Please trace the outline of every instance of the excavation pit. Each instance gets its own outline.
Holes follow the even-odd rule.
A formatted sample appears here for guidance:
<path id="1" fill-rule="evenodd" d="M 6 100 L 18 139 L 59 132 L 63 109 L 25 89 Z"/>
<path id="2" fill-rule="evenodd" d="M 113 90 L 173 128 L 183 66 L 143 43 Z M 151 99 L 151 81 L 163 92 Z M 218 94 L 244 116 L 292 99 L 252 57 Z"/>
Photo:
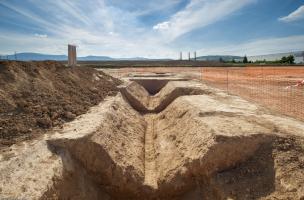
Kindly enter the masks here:
<path id="1" fill-rule="evenodd" d="M 143 87 L 144 87 L 147 92 L 151 95 L 154 95 L 158 93 L 168 82 L 173 81 L 187 81 L 188 79 L 176 76 L 177 75 L 171 74 L 166 74 L 144 74 L 135 78 L 129 78 L 129 80 L 137 83 Z"/>
<path id="2" fill-rule="evenodd" d="M 200 87 L 195 83 L 180 81 L 170 81 L 158 94 L 152 96 L 140 85 L 135 82 L 123 87 L 120 95 L 107 105 L 111 109 L 105 110 L 103 121 L 95 132 L 89 134 L 69 135 L 49 140 L 49 144 L 55 148 L 64 150 L 89 176 L 87 182 L 97 184 L 100 190 L 95 191 L 97 197 L 101 190 L 103 195 L 107 194 L 110 198 L 117 198 L 140 199 L 149 197 L 167 199 L 190 195 L 195 196 L 200 184 L 204 184 L 205 179 L 215 173 L 232 167 L 248 159 L 258 150 L 261 145 L 272 141 L 271 130 L 257 123 L 251 123 L 246 120 L 246 109 L 235 109 L 233 105 L 228 105 L 220 111 L 218 107 L 219 102 L 213 98 L 212 92 Z M 154 100 L 156 108 L 164 102 L 169 102 L 159 110 L 155 109 L 153 113 L 145 113 L 134 104 L 136 97 L 138 102 L 146 102 L 144 106 L 151 105 Z M 246 128 L 242 130 L 235 128 L 241 122 Z M 126 91 L 128 95 L 133 97 L 126 97 Z M 173 91 L 178 91 L 178 95 Z M 234 114 L 237 110 L 239 114 Z M 224 128 L 229 128 L 224 132 Z M 64 191 L 59 191 L 65 195 Z"/>
<path id="3" fill-rule="evenodd" d="M 148 85 L 148 84 L 144 87 L 136 82 L 133 82 L 127 85 L 123 85 L 119 87 L 122 94 L 133 108 L 139 112 L 144 113 L 158 113 L 165 109 L 169 105 L 176 99 L 181 96 L 194 95 L 198 95 L 207 94 L 211 95 L 212 93 L 211 91 L 205 88 L 200 87 L 200 85 L 196 83 L 182 80 L 176 81 L 177 80 L 171 81 L 159 79 L 159 81 L 164 81 L 165 85 L 162 87 L 161 91 L 154 95 L 151 95 L 148 91 L 152 89 L 153 90 L 157 81 L 153 86 L 152 84 Z"/>
<path id="4" fill-rule="evenodd" d="M 277 152 L 276 145 L 284 143 L 284 151 L 286 151 L 285 139 L 281 139 L 278 134 L 284 131 L 278 123 L 270 121 L 262 113 L 267 112 L 254 105 L 237 97 L 230 96 L 196 82 L 181 80 L 173 80 L 159 79 L 165 83 L 160 91 L 153 95 L 148 90 L 156 86 L 147 83 L 145 87 L 137 82 L 131 82 L 120 87 L 120 93 L 116 96 L 108 99 L 81 118 L 77 119 L 69 124 L 60 132 L 47 139 L 48 148 L 50 152 L 40 155 L 40 159 L 52 152 L 53 156 L 48 175 L 48 182 L 40 185 L 45 186 L 40 193 L 28 191 L 24 197 L 32 197 L 31 199 L 128 199 L 225 199 L 234 197 L 238 199 L 257 199 L 271 194 L 275 189 L 275 165 Z M 243 183 L 242 187 L 233 182 L 235 176 Z M 8 192 L 10 183 L 2 186 L 2 191 Z M 22 192 L 22 186 L 13 188 L 15 193 Z M 26 158 L 22 164 L 28 167 L 31 161 Z M 268 184 L 262 186 L 261 181 Z M 32 149 L 38 152 L 34 145 Z M 37 175 L 41 172 L 36 169 Z M 302 193 L 293 193 L 294 196 Z M 292 128 L 295 133 L 297 128 Z M 298 185 L 304 183 L 299 181 Z M 287 139 L 286 143 L 291 144 Z M 248 193 L 248 189 L 253 192 Z"/>

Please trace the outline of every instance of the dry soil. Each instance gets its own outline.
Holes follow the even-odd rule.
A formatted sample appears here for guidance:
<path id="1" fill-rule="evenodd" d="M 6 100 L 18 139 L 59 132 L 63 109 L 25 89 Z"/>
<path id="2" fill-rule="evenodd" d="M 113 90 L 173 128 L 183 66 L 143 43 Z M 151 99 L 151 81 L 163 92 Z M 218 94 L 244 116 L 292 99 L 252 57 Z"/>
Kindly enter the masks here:
<path id="1" fill-rule="evenodd" d="M 304 122 L 278 115 L 236 96 L 228 95 L 222 91 L 197 82 L 190 81 L 168 82 L 156 95 L 150 95 L 143 86 L 131 82 L 124 85 L 116 96 L 109 97 L 99 104 L 93 107 L 85 114 L 63 125 L 63 128 L 43 137 L 11 146 L 10 151 L 0 154 L 0 198 L 51 199 L 166 199 L 179 200 L 202 199 L 304 199 Z"/>
<path id="2" fill-rule="evenodd" d="M 117 87 L 120 81 L 92 68 L 80 67 L 69 68 L 57 62 L 16 62 L 10 61 L 6 62 L 0 61 L 0 148 L 4 146 L 8 146 L 20 141 L 29 140 L 51 128 L 63 124 L 64 122 L 73 120 L 77 116 L 86 113 L 89 108 L 96 105 L 109 95 L 115 95 L 117 92 Z"/>

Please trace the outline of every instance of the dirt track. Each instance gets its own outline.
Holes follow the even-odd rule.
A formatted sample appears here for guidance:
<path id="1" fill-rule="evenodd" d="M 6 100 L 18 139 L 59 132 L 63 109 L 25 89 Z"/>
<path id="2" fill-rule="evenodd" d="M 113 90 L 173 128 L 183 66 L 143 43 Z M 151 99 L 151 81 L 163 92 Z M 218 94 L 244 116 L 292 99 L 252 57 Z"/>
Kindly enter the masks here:
<path id="1" fill-rule="evenodd" d="M 98 105 L 91 108 L 89 112 L 64 125 L 62 129 L 32 141 L 12 146 L 11 150 L 1 155 L 0 176 L 0 197 L 7 198 L 51 199 L 248 199 L 304 199 L 304 123 L 291 118 L 281 117 L 238 97 L 228 95 L 224 92 L 191 80 L 189 81 L 170 81 L 153 97 L 146 91 L 152 91 L 134 82 L 127 82 L 120 88 L 121 92 L 115 96 L 107 98 Z"/>

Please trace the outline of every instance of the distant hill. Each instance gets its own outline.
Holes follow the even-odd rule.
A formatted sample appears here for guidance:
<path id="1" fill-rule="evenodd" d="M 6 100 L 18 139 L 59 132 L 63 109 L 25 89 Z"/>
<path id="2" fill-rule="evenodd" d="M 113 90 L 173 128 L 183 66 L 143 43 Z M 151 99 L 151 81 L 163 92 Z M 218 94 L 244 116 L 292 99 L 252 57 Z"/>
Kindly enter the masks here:
<path id="1" fill-rule="evenodd" d="M 247 56 L 249 61 L 264 61 L 262 60 L 270 61 L 274 61 L 279 60 L 284 56 L 288 57 L 286 56 L 293 55 L 295 58 L 295 63 L 302 63 L 304 62 L 303 57 L 303 53 L 304 51 L 296 51 L 298 52 L 293 52 L 281 53 L 264 55 L 252 56 Z M 233 59 L 236 61 L 242 61 L 243 59 L 244 58 L 240 56 L 224 55 L 208 55 L 210 56 L 205 56 L 197 57 L 197 60 L 210 61 L 219 61 L 221 57 L 223 61 L 232 61 Z"/>
<path id="2" fill-rule="evenodd" d="M 264 60 L 269 61 L 273 61 L 280 60 L 283 56 L 288 57 L 286 56 L 293 55 L 295 58 L 295 63 L 302 63 L 304 62 L 303 58 L 304 54 L 303 56 L 304 51 L 298 51 L 296 52 L 281 53 L 275 54 L 262 55 L 254 56 L 249 56 L 248 59 L 250 61 L 262 61 Z"/>
<path id="3" fill-rule="evenodd" d="M 140 60 L 138 61 L 143 60 L 150 60 L 148 58 L 140 57 L 135 57 L 133 58 L 116 58 L 112 60 L 116 60 L 121 61 L 127 60 L 134 61 Z"/>
<path id="4" fill-rule="evenodd" d="M 1 56 L 0 59 L 18 60 L 23 61 L 37 61 L 50 60 L 63 61 L 68 60 L 68 57 L 65 55 L 51 55 L 47 54 L 31 53 L 17 53 L 17 54 Z M 103 61 L 116 60 L 112 58 L 105 56 L 88 56 L 84 57 L 78 57 L 77 59 L 81 61 Z"/>
<path id="5" fill-rule="evenodd" d="M 30 53 L 20 53 L 9 55 L 0 55 L 0 60 L 3 59 L 15 60 L 24 61 L 41 61 L 46 60 L 65 61 L 69 58 L 65 55 L 52 55 L 46 54 L 34 53 L 28 52 Z M 170 59 L 150 59 L 142 57 L 126 58 L 114 58 L 106 56 L 98 56 L 88 55 L 90 56 L 81 57 L 77 57 L 77 60 L 82 61 L 128 61 L 126 60 L 133 61 L 145 61 L 150 60 L 155 61 L 159 61 L 172 60 Z"/>
<path id="6" fill-rule="evenodd" d="M 77 59 L 80 61 L 107 61 L 114 60 L 113 58 L 105 56 L 88 56 L 84 57 L 78 57 Z"/>
<path id="7" fill-rule="evenodd" d="M 2 56 L 2 59 L 6 59 L 13 60 L 17 59 L 18 60 L 25 61 L 38 60 L 36 61 L 47 60 L 56 60 L 58 61 L 67 60 L 67 56 L 65 55 L 51 55 L 35 53 L 16 53 L 18 54 L 8 55 Z"/>
<path id="8" fill-rule="evenodd" d="M 41 61 L 46 60 L 67 61 L 68 59 L 69 58 L 65 55 L 52 55 L 46 54 L 34 53 L 28 52 L 30 53 L 17 53 L 15 57 L 14 53 L 13 55 L 0 55 L 0 60 L 3 59 L 15 60 L 16 57 L 18 59 L 16 60 L 25 61 Z M 80 57 L 76 58 L 80 61 L 136 61 L 170 61 L 173 59 L 150 59 L 142 57 L 126 58 L 114 58 L 106 56 L 98 56 L 88 55 L 90 56 Z M 301 51 L 297 51 L 299 52 L 283 53 L 265 55 L 253 56 L 248 56 L 248 60 L 253 61 L 260 60 L 264 60 L 271 61 L 280 60 L 283 56 L 294 55 L 295 57 L 295 63 L 299 63 L 303 62 L 303 52 Z M 239 56 L 227 55 L 209 55 L 207 56 L 203 56 L 197 57 L 198 62 L 199 61 L 218 61 L 221 59 L 224 61 L 232 61 L 233 59 L 237 61 L 242 61 L 243 57 Z"/>
<path id="9" fill-rule="evenodd" d="M 207 56 L 203 56 L 197 57 L 197 60 L 208 61 L 219 61 L 221 59 L 224 61 L 232 61 L 233 59 L 235 60 L 239 60 L 244 58 L 239 56 L 225 55 L 209 55 Z"/>

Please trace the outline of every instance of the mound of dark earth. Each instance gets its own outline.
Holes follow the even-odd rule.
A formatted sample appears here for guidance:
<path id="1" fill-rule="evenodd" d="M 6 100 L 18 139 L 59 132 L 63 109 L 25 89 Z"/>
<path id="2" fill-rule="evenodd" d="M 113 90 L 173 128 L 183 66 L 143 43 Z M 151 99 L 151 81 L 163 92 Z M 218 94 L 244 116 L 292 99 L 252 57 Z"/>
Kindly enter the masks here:
<path id="1" fill-rule="evenodd" d="M 91 107 L 98 104 L 108 95 L 113 95 L 117 93 L 117 87 L 120 83 L 120 81 L 92 68 L 84 67 L 79 67 L 69 68 L 57 62 L 45 61 L 47 62 L 24 62 L 0 61 L 0 147 L 8 146 L 17 142 L 30 139 L 42 133 L 47 129 L 60 125 L 67 121 L 73 120 L 77 116 L 84 113 Z"/>

